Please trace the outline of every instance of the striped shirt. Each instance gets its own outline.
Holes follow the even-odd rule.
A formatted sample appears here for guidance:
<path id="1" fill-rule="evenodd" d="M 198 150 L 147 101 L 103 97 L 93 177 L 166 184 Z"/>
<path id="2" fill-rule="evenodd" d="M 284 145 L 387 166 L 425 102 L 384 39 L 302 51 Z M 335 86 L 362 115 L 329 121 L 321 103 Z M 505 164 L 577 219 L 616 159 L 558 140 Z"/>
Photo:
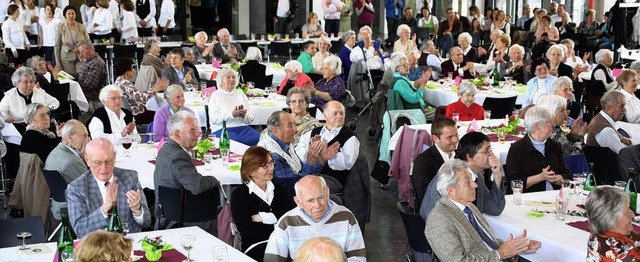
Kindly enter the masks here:
<path id="1" fill-rule="evenodd" d="M 279 220 L 274 230 L 269 239 L 265 254 L 264 261 L 291 261 L 295 258 L 298 249 L 306 240 L 317 237 L 327 237 L 337 242 L 345 252 L 350 261 L 366 261 L 366 250 L 362 234 L 357 221 L 352 213 L 348 209 L 329 200 L 327 213 L 317 222 L 312 219 L 304 212 L 302 208 L 297 207 L 284 214 Z"/>

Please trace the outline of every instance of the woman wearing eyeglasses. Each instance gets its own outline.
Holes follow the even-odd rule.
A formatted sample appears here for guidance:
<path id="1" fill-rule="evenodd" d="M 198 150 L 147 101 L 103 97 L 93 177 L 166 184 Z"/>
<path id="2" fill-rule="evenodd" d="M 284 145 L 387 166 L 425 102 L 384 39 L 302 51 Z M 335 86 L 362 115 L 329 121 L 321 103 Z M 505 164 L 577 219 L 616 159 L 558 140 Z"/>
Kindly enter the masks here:
<path id="1" fill-rule="evenodd" d="M 272 182 L 274 169 L 274 161 L 270 152 L 262 147 L 256 146 L 252 146 L 245 153 L 242 159 L 241 170 L 241 176 L 244 183 L 234 190 L 231 196 L 231 210 L 234 221 L 242 238 L 242 252 L 255 243 L 269 239 L 270 236 L 274 229 L 274 225 L 283 214 L 295 207 L 294 203 L 285 190 Z M 260 245 L 259 249 L 251 252 L 252 258 L 258 261 L 262 261 L 266 245 Z"/>
<path id="2" fill-rule="evenodd" d="M 307 109 L 311 101 L 311 97 L 308 91 L 295 87 L 288 91 L 286 100 L 287 104 L 291 110 L 291 114 L 294 119 L 294 123 L 296 127 L 296 132 L 294 138 L 294 140 L 291 145 L 295 147 L 298 143 L 299 140 L 302 135 L 318 127 L 323 125 L 314 116 L 310 115 Z"/>

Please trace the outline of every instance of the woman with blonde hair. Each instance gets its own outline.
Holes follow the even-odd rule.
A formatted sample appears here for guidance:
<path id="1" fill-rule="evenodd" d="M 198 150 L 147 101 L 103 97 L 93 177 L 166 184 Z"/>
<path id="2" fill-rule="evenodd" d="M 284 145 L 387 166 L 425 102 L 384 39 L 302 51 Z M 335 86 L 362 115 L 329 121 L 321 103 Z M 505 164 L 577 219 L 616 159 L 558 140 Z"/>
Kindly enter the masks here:
<path id="1" fill-rule="evenodd" d="M 121 234 L 113 232 L 109 232 L 104 230 L 98 230 L 86 235 L 80 243 L 75 252 L 75 262 L 89 262 L 93 261 L 110 262 L 117 262 L 130 261 L 133 250 L 132 239 L 126 238 Z"/>
<path id="2" fill-rule="evenodd" d="M 319 24 L 318 15 L 314 12 L 310 12 L 307 21 L 307 23 L 303 25 L 302 30 L 301 28 L 303 38 L 314 37 L 326 36 L 326 34 L 323 30 L 322 26 Z"/>

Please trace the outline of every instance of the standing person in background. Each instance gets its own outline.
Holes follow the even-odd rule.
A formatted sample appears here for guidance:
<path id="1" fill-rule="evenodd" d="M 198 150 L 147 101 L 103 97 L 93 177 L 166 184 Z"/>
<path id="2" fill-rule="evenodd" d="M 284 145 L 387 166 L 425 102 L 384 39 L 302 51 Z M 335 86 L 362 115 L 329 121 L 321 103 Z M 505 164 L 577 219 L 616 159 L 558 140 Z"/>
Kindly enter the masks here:
<path id="1" fill-rule="evenodd" d="M 387 27 L 388 37 L 386 41 L 387 44 L 390 45 L 395 41 L 395 37 L 391 36 L 394 31 L 395 33 L 400 21 L 402 16 L 402 12 L 404 5 L 404 1 L 398 0 L 384 0 L 385 8 L 385 15 L 387 22 Z"/>
<path id="2" fill-rule="evenodd" d="M 71 75 L 76 76 L 78 71 L 82 68 L 84 62 L 80 60 L 77 46 L 80 41 L 89 41 L 90 39 L 86 29 L 84 25 L 76 22 L 76 9 L 72 6 L 68 6 L 64 8 L 65 20 L 59 25 L 54 48 L 56 63 L 61 65 L 63 70 Z"/>
<path id="3" fill-rule="evenodd" d="M 447 8 L 447 19 L 442 21 L 439 25 L 438 36 L 438 46 L 441 51 L 447 54 L 451 48 L 455 45 L 455 41 L 458 37 L 461 32 L 462 28 L 462 24 L 459 19 L 457 19 L 455 14 L 452 8 Z"/>
<path id="4" fill-rule="evenodd" d="M 155 24 L 156 7 L 155 0 L 136 0 L 136 9 L 135 7 L 137 17 L 138 25 L 138 35 L 141 37 L 152 36 L 152 28 Z"/>
<path id="5" fill-rule="evenodd" d="M 121 31 L 121 38 L 126 41 L 131 38 L 138 38 L 137 24 L 136 21 L 135 7 L 132 0 L 122 0 L 122 12 Z"/>
<path id="6" fill-rule="evenodd" d="M 160 16 L 158 20 L 158 31 L 157 35 L 173 35 L 173 30 L 176 24 L 175 21 L 175 5 L 172 0 L 162 0 L 161 8 L 160 12 Z"/>
<path id="7" fill-rule="evenodd" d="M 113 24 L 113 18 L 110 11 L 108 10 L 109 6 L 109 0 L 99 0 L 96 2 L 98 9 L 94 13 L 93 21 L 95 37 L 93 40 L 95 43 L 95 39 L 109 39 L 111 36 L 111 31 Z"/>
<path id="8" fill-rule="evenodd" d="M 340 13 L 345 4 L 339 0 L 323 0 L 322 3 L 322 8 L 324 12 L 325 27 L 325 31 L 328 36 L 337 36 L 339 31 L 340 25 Z"/>
<path id="9" fill-rule="evenodd" d="M 351 19 L 353 8 L 352 0 L 342 0 L 342 2 L 344 6 L 340 11 L 340 23 L 339 32 L 346 32 L 350 30 L 351 30 Z"/>
<path id="10" fill-rule="evenodd" d="M 408 8 L 405 8 L 403 13 L 404 15 L 400 21 L 400 25 L 403 24 L 408 25 L 413 33 L 417 27 L 418 22 L 414 16 L 411 8 L 407 7 Z"/>
<path id="11" fill-rule="evenodd" d="M 418 20 L 418 24 L 417 27 L 420 28 L 426 28 L 428 29 L 430 38 L 434 38 L 433 37 L 438 31 L 438 26 L 439 22 L 437 18 L 434 16 L 430 14 L 430 10 L 426 7 L 422 7 L 421 12 L 422 16 L 423 17 Z"/>
<path id="12" fill-rule="evenodd" d="M 42 45 L 42 33 L 38 26 L 39 16 L 39 12 L 33 1 L 34 0 L 23 0 L 24 8 L 24 14 L 22 14 L 24 18 L 24 28 L 30 43 L 32 43 L 37 46 L 29 51 L 27 56 L 30 57 L 34 55 L 40 54 L 40 48 Z"/>
<path id="13" fill-rule="evenodd" d="M 372 0 L 356 0 L 353 4 L 354 9 L 357 15 L 357 19 L 358 29 L 362 28 L 363 26 L 367 26 L 371 27 L 373 23 L 374 19 L 374 15 L 375 11 L 373 7 Z"/>
<path id="14" fill-rule="evenodd" d="M 109 2 L 109 6 L 108 10 L 109 10 L 112 16 L 112 27 L 111 34 L 114 39 L 115 43 L 119 43 L 120 41 L 124 39 L 121 37 L 121 29 L 122 25 L 121 25 L 123 17 L 122 16 L 122 8 L 121 6 L 122 0 L 110 0 Z"/>
<path id="15" fill-rule="evenodd" d="M 30 48 L 29 42 L 22 25 L 19 23 L 20 9 L 18 5 L 12 5 L 14 4 L 8 6 L 7 11 L 7 19 L 3 23 L 1 28 L 2 32 L 2 38 L 4 42 L 5 52 L 8 56 L 11 62 L 17 65 L 20 65 L 26 61 L 27 52 Z"/>
<path id="16" fill-rule="evenodd" d="M 55 40 L 58 33 L 58 25 L 63 21 L 54 17 L 54 13 L 55 7 L 48 3 L 45 6 L 45 17 L 40 17 L 39 22 L 40 26 L 42 29 L 42 46 L 43 54 L 46 60 L 52 64 L 52 66 L 56 66 L 57 64 L 54 50 Z"/>
<path id="17" fill-rule="evenodd" d="M 516 28 L 522 30 L 528 30 L 528 28 L 525 28 L 525 24 L 528 20 L 532 18 L 531 13 L 531 9 L 529 5 L 525 5 L 523 8 L 523 15 L 517 20 L 516 24 Z"/>
<path id="18" fill-rule="evenodd" d="M 276 0 L 272 2 L 272 8 L 271 12 L 273 16 L 274 32 L 277 33 L 287 34 L 291 32 L 291 22 L 295 17 L 298 11 L 298 0 Z"/>

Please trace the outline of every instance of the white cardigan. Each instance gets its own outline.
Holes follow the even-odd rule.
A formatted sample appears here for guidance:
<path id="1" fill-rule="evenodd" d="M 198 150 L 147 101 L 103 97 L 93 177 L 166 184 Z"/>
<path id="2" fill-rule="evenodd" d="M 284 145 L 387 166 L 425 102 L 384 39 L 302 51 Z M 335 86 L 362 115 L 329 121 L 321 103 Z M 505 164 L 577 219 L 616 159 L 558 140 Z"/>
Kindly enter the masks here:
<path id="1" fill-rule="evenodd" d="M 133 11 L 124 11 L 123 9 L 123 14 L 121 23 L 122 23 L 121 27 L 122 31 L 122 39 L 128 39 L 131 37 L 138 37 L 136 15 Z"/>
<path id="2" fill-rule="evenodd" d="M 99 8 L 95 11 L 93 19 L 93 24 L 97 24 L 94 29 L 94 33 L 97 35 L 105 35 L 111 33 L 111 31 L 113 24 L 113 18 L 111 12 L 107 9 L 103 8 Z"/>
<path id="3" fill-rule="evenodd" d="M 249 108 L 249 104 L 248 99 L 244 93 L 238 89 L 228 92 L 222 89 L 219 89 L 211 95 L 209 102 L 209 114 L 211 129 L 214 132 L 222 128 L 222 122 L 226 121 L 226 128 L 249 125 L 255 119 L 255 112 Z M 247 112 L 244 118 L 238 117 L 233 117 L 232 112 L 238 105 L 243 105 Z"/>
<path id="4" fill-rule="evenodd" d="M 5 94 L 4 98 L 0 102 L 0 113 L 3 117 L 6 116 L 10 116 L 15 119 L 15 123 L 25 123 L 26 104 L 24 99 L 19 95 L 17 87 L 9 89 Z M 44 105 L 49 108 L 56 109 L 58 108 L 60 104 L 58 100 L 52 96 L 48 94 L 42 89 L 38 88 L 34 88 L 31 99 L 32 103 L 39 103 Z"/>

